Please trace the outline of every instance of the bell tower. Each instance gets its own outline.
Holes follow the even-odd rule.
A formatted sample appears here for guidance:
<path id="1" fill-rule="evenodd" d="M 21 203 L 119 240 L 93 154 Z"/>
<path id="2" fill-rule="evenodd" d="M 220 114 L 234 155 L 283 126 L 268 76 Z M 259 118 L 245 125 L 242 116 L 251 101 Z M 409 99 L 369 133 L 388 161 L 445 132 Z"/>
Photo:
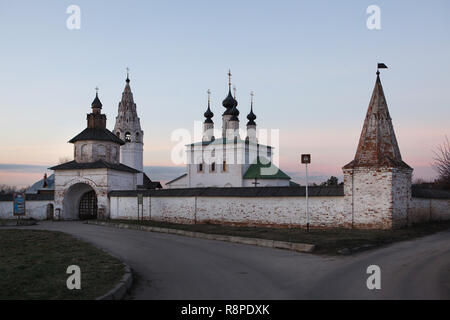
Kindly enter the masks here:
<path id="1" fill-rule="evenodd" d="M 127 67 L 127 73 L 126 84 L 123 92 L 121 101 L 118 107 L 118 115 L 117 115 L 114 129 L 114 133 L 126 143 L 120 148 L 120 162 L 139 171 L 143 172 L 143 137 L 144 133 L 141 128 L 140 124 L 140 120 L 137 114 L 136 108 L 130 86 L 129 70 Z M 137 185 L 141 185 L 143 182 L 143 173 L 138 175 Z"/>

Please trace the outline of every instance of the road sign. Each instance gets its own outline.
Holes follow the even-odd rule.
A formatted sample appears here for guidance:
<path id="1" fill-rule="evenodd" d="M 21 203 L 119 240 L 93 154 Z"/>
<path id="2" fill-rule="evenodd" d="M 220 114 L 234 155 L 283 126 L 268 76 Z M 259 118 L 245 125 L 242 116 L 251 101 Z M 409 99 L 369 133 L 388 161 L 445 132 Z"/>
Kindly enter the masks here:
<path id="1" fill-rule="evenodd" d="M 26 211 L 25 210 L 25 194 L 23 193 L 14 193 L 13 196 L 13 214 L 16 216 L 21 216 L 25 215 Z"/>
<path id="2" fill-rule="evenodd" d="M 301 163 L 304 164 L 310 164 L 311 162 L 311 155 L 309 154 L 302 154 L 301 157 Z"/>

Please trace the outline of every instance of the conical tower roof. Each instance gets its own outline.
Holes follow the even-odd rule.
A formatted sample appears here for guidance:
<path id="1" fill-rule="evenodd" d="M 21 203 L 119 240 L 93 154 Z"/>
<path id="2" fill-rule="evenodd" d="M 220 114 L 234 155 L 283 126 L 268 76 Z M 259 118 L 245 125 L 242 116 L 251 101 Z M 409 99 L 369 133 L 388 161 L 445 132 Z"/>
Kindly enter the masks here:
<path id="1" fill-rule="evenodd" d="M 399 167 L 411 169 L 402 159 L 392 123 L 380 78 L 378 71 L 377 78 L 368 109 L 354 160 L 345 166 L 344 169 L 348 168 L 365 167 Z"/>
<path id="2" fill-rule="evenodd" d="M 141 131 L 140 120 L 137 114 L 137 109 L 136 104 L 134 101 L 133 94 L 131 90 L 130 83 L 129 75 L 127 73 L 126 83 L 124 89 L 122 93 L 122 98 L 119 104 L 114 131 L 116 132 L 119 130 L 123 132 L 128 131 L 132 132 L 137 131 Z"/>

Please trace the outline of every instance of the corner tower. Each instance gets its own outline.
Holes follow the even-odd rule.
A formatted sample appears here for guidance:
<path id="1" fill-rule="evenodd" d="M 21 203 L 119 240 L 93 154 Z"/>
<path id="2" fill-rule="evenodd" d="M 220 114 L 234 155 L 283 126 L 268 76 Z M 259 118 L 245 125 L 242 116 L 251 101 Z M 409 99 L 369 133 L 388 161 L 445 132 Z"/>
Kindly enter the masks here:
<path id="1" fill-rule="evenodd" d="M 389 229 L 403 226 L 408 223 L 408 210 L 411 197 L 411 181 L 413 169 L 403 161 L 401 156 L 380 78 L 380 72 L 377 70 L 377 78 L 368 109 L 354 160 L 343 167 L 344 177 L 344 207 L 345 213 L 351 215 L 351 225 L 360 228 L 374 228 Z"/>
<path id="2" fill-rule="evenodd" d="M 128 71 L 127 73 L 126 84 L 122 95 L 122 99 L 118 107 L 118 112 L 114 129 L 114 133 L 121 139 L 125 141 L 125 145 L 121 146 L 120 151 L 120 162 L 143 173 L 143 137 L 144 133 L 141 129 L 140 120 L 137 114 L 136 105 L 133 98 L 133 94 L 130 87 L 130 81 Z M 141 173 L 138 178 L 138 184 L 142 184 L 143 175 Z"/>

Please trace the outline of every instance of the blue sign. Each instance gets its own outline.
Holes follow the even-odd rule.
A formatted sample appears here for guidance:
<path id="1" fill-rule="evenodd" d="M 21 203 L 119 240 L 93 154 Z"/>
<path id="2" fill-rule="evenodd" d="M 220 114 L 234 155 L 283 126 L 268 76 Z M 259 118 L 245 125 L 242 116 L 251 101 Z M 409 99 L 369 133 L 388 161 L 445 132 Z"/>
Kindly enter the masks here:
<path id="1" fill-rule="evenodd" d="M 13 214 L 17 216 L 25 215 L 25 194 L 23 193 L 14 193 L 13 197 L 14 201 L 13 208 Z"/>

